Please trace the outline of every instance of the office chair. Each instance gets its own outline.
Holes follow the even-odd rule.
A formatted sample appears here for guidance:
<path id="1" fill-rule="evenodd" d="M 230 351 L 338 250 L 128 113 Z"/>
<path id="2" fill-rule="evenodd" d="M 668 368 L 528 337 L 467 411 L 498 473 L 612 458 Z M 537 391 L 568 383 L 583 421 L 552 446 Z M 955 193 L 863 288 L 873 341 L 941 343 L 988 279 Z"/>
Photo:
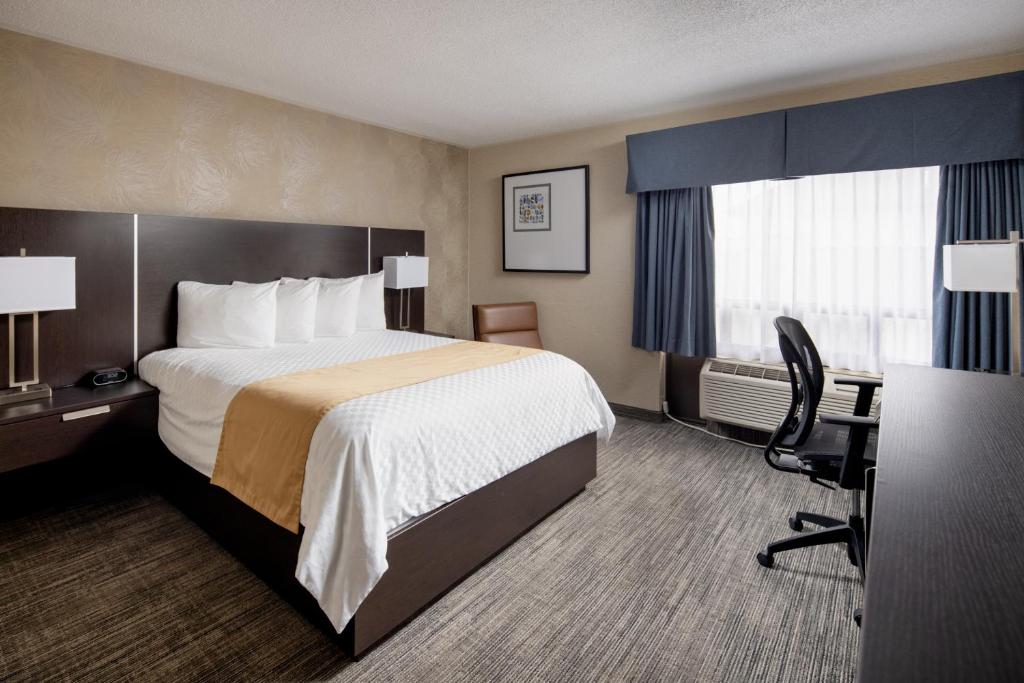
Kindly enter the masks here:
<path id="1" fill-rule="evenodd" d="M 537 308 L 535 301 L 518 303 L 473 305 L 474 336 L 477 341 L 492 342 L 543 349 L 539 331 Z"/>
<path id="2" fill-rule="evenodd" d="M 757 560 L 764 567 L 773 567 L 773 554 L 794 549 L 834 543 L 846 543 L 849 560 L 858 568 L 863 579 L 866 560 L 865 528 L 860 506 L 860 491 L 865 488 L 865 468 L 874 464 L 876 443 L 869 439 L 870 432 L 878 427 L 878 418 L 869 415 L 875 389 L 882 387 L 881 380 L 859 377 L 835 378 L 835 384 L 857 386 L 858 392 L 853 416 L 817 415 L 825 380 L 823 365 L 811 338 L 801 323 L 793 318 L 779 317 L 773 321 L 779 336 L 780 349 L 788 370 L 792 397 L 788 411 L 764 449 L 765 460 L 773 469 L 807 476 L 812 482 L 832 489 L 831 482 L 852 493 L 852 511 L 846 521 L 823 515 L 799 511 L 788 521 L 793 531 L 802 531 L 804 523 L 815 524 L 823 529 L 768 544 L 764 551 L 757 554 Z"/>

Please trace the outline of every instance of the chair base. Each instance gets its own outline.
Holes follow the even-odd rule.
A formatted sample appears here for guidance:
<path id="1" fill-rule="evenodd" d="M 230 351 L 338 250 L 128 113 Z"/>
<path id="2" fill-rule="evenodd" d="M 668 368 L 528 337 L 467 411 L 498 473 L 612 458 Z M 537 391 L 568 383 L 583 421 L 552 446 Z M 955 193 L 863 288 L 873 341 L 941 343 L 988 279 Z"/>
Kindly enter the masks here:
<path id="1" fill-rule="evenodd" d="M 865 545 L 864 520 L 858 515 L 851 515 L 846 522 L 833 518 L 812 513 L 799 512 L 789 520 L 790 527 L 798 531 L 802 529 L 804 521 L 825 527 L 817 531 L 800 534 L 768 544 L 764 551 L 757 554 L 757 561 L 766 568 L 774 567 L 774 555 L 779 552 L 835 543 L 845 543 L 847 547 L 848 559 L 858 570 L 863 581 L 866 556 Z"/>

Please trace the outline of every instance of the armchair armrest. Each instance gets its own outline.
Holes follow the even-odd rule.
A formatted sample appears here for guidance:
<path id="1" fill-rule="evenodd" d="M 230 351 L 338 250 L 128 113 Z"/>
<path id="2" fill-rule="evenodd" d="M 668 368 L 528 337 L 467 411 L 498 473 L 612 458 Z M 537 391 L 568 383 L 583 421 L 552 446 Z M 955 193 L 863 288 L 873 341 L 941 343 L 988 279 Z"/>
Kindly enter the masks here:
<path id="1" fill-rule="evenodd" d="M 883 386 L 882 380 L 874 378 L 862 377 L 854 377 L 837 377 L 833 380 L 835 385 L 841 385 L 854 386 L 858 387 L 858 391 L 854 409 L 854 415 L 859 416 L 867 416 L 870 412 L 875 390 Z"/>

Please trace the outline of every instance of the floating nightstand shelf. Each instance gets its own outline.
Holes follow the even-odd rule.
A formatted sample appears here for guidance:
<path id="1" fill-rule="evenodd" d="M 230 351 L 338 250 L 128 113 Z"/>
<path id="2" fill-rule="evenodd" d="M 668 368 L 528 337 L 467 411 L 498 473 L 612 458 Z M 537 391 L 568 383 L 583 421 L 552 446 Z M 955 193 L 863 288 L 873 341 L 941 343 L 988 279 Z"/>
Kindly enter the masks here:
<path id="1" fill-rule="evenodd" d="M 100 388 L 72 387 L 54 389 L 50 398 L 0 407 L 0 473 L 66 457 L 82 451 L 109 453 L 133 448 L 155 437 L 158 417 L 158 393 L 155 388 L 137 378 L 124 383 Z"/>

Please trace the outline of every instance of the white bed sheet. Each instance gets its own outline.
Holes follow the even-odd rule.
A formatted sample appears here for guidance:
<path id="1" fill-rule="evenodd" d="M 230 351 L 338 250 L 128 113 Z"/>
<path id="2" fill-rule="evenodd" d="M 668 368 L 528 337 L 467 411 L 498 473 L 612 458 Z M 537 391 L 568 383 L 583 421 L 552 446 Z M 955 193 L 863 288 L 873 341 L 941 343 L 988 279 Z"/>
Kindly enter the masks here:
<path id="1" fill-rule="evenodd" d="M 594 380 L 580 365 L 558 354 L 543 352 L 523 359 L 363 397 L 339 405 L 323 418 L 312 439 L 306 467 L 300 517 L 304 530 L 295 576 L 312 593 L 339 633 L 386 570 L 387 534 L 405 522 L 473 491 L 579 437 L 596 430 L 600 439 L 608 440 L 616 421 Z M 212 475 L 225 411 L 237 391 L 253 381 L 298 371 L 434 347 L 454 342 L 445 338 L 386 330 L 359 332 L 348 339 L 318 339 L 311 342 L 256 349 L 171 349 L 152 353 L 140 361 L 140 377 L 160 390 L 159 435 L 172 453 L 206 476 Z"/>

